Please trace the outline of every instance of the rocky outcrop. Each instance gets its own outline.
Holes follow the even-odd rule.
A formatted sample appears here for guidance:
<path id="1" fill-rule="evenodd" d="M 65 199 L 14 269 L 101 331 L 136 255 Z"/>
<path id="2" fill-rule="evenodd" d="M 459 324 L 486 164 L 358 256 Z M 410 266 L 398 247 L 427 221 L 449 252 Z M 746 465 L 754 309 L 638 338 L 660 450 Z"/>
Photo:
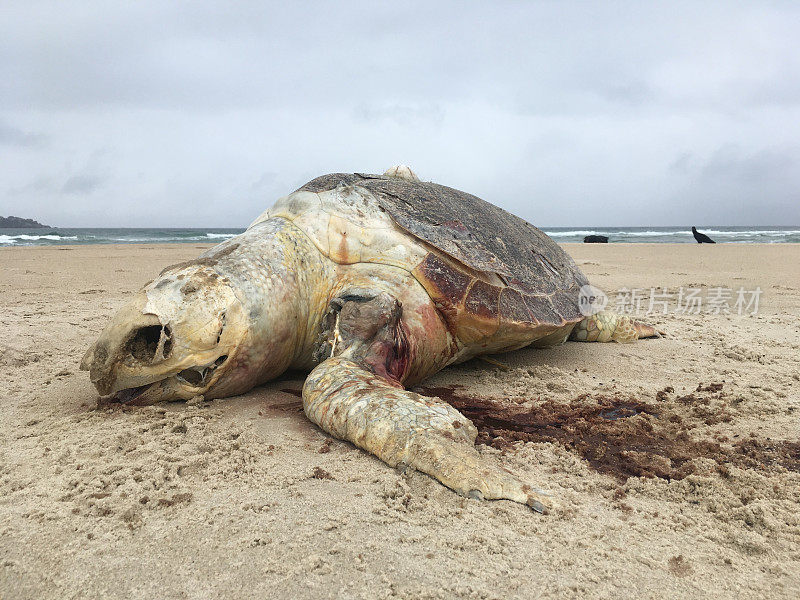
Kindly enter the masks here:
<path id="1" fill-rule="evenodd" d="M 32 219 L 28 219 L 14 216 L 4 217 L 0 216 L 0 228 L 44 228 L 49 227 L 38 222 Z"/>

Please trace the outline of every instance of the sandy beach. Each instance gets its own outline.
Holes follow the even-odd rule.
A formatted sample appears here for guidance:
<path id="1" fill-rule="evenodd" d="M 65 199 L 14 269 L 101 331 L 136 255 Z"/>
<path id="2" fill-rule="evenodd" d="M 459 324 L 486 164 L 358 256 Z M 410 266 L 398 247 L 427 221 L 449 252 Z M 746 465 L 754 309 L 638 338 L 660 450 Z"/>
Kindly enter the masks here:
<path id="1" fill-rule="evenodd" d="M 349 444 L 332 439 L 305 418 L 298 395 L 303 374 L 292 374 L 240 397 L 196 404 L 175 403 L 148 407 L 97 406 L 97 395 L 78 362 L 114 311 L 164 266 L 195 257 L 205 245 L 10 247 L 0 253 L 0 598 L 585 598 L 798 598 L 800 587 L 800 245 L 568 244 L 564 246 L 595 285 L 609 293 L 611 306 L 656 308 L 647 318 L 668 336 L 631 345 L 571 343 L 547 350 L 527 349 L 446 369 L 421 387 L 451 402 L 479 426 L 482 453 L 555 495 L 561 508 L 544 517 L 510 501 L 486 502 L 461 498 L 422 473 L 396 471 Z M 690 289 L 703 301 L 697 314 L 685 303 Z M 759 288 L 757 315 L 749 303 Z"/>

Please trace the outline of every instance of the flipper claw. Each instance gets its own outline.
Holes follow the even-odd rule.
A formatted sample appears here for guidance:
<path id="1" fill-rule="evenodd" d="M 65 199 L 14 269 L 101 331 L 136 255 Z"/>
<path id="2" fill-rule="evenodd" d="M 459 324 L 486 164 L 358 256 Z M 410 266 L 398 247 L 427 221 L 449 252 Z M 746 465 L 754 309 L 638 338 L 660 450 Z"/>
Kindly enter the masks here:
<path id="1" fill-rule="evenodd" d="M 541 514 L 549 514 L 549 509 L 539 501 L 534 499 L 529 499 L 526 504 L 534 511 Z"/>

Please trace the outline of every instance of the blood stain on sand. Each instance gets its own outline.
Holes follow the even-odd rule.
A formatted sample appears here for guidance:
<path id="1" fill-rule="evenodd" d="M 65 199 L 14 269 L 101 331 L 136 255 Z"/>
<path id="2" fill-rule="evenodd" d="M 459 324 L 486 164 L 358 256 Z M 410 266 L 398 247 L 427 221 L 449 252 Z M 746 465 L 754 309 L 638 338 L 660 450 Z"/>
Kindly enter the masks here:
<path id="1" fill-rule="evenodd" d="M 749 469 L 763 469 L 779 465 L 789 470 L 800 471 L 800 443 L 753 438 L 726 445 L 710 437 L 704 439 L 688 434 L 692 430 L 699 431 L 708 419 L 707 413 L 697 414 L 686 408 L 687 398 L 681 398 L 676 402 L 661 402 L 657 405 L 615 396 L 584 394 L 567 403 L 546 400 L 531 410 L 521 410 L 500 400 L 468 396 L 459 386 L 422 388 L 422 393 L 440 398 L 461 412 L 475 424 L 479 432 L 477 442 L 505 450 L 517 442 L 556 442 L 585 459 L 593 469 L 623 481 L 630 477 L 656 477 L 668 480 L 680 480 L 697 471 L 696 458 L 706 458 L 715 461 L 721 474 L 726 475 L 728 465 Z M 728 415 L 725 399 L 718 395 L 713 398 L 694 398 L 704 409 L 713 406 Z M 721 388 L 716 387 L 697 391 L 719 392 Z"/>

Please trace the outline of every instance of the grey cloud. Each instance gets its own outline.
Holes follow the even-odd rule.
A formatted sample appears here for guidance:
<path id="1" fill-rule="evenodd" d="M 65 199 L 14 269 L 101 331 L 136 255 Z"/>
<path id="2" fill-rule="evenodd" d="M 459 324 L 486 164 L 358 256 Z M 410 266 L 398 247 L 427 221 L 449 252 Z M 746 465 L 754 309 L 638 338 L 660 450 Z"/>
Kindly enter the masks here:
<path id="1" fill-rule="evenodd" d="M 368 122 L 389 120 L 403 127 L 439 126 L 444 118 L 444 109 L 438 104 L 388 104 L 380 106 L 374 106 L 363 105 L 356 108 L 354 114 L 356 118 Z"/>
<path id="2" fill-rule="evenodd" d="M 61 192 L 67 194 L 88 194 L 98 189 L 102 182 L 102 178 L 84 175 L 74 175 L 67 179 L 61 188 Z"/>
<path id="3" fill-rule="evenodd" d="M 696 157 L 690 152 L 681 152 L 668 167 L 670 171 L 677 174 L 685 174 L 696 168 Z"/>
<path id="4" fill-rule="evenodd" d="M 759 221 L 800 224 L 800 208 L 794 194 L 800 187 L 800 154 L 795 131 L 800 118 L 800 47 L 795 30 L 800 11 L 797 3 L 672 2 L 668 3 L 436 2 L 372 3 L 366 11 L 360 2 L 195 2 L 191 8 L 152 0 L 133 3 L 73 3 L 65 13 L 58 2 L 5 2 L 0 31 L 0 213 L 33 211 L 44 221 L 65 225 L 153 226 L 243 226 L 274 200 L 319 174 L 334 171 L 382 171 L 395 162 L 408 162 L 422 177 L 476 193 L 541 225 L 629 225 L 689 222 L 701 211 L 730 224 Z"/>
<path id="5" fill-rule="evenodd" d="M 45 144 L 47 140 L 47 136 L 39 133 L 31 133 L 15 127 L 11 126 L 0 120 L 0 144 L 5 144 L 13 146 L 28 147 L 39 147 Z"/>
<path id="6" fill-rule="evenodd" d="M 251 191 L 258 191 L 268 189 L 275 183 L 278 177 L 277 173 L 271 172 L 265 172 L 255 181 L 251 185 Z"/>
<path id="7" fill-rule="evenodd" d="M 38 195 L 44 192 L 50 192 L 59 188 L 54 176 L 40 176 L 17 187 L 8 188 L 9 195 L 26 197 L 24 196 Z"/>
<path id="8" fill-rule="evenodd" d="M 749 183 L 761 184 L 781 179 L 790 174 L 796 165 L 792 155 L 798 155 L 798 148 L 788 149 L 781 151 L 768 148 L 751 153 L 747 153 L 737 145 L 725 145 L 716 151 L 702 168 L 701 175 L 704 179 L 729 182 L 734 184 Z"/>

